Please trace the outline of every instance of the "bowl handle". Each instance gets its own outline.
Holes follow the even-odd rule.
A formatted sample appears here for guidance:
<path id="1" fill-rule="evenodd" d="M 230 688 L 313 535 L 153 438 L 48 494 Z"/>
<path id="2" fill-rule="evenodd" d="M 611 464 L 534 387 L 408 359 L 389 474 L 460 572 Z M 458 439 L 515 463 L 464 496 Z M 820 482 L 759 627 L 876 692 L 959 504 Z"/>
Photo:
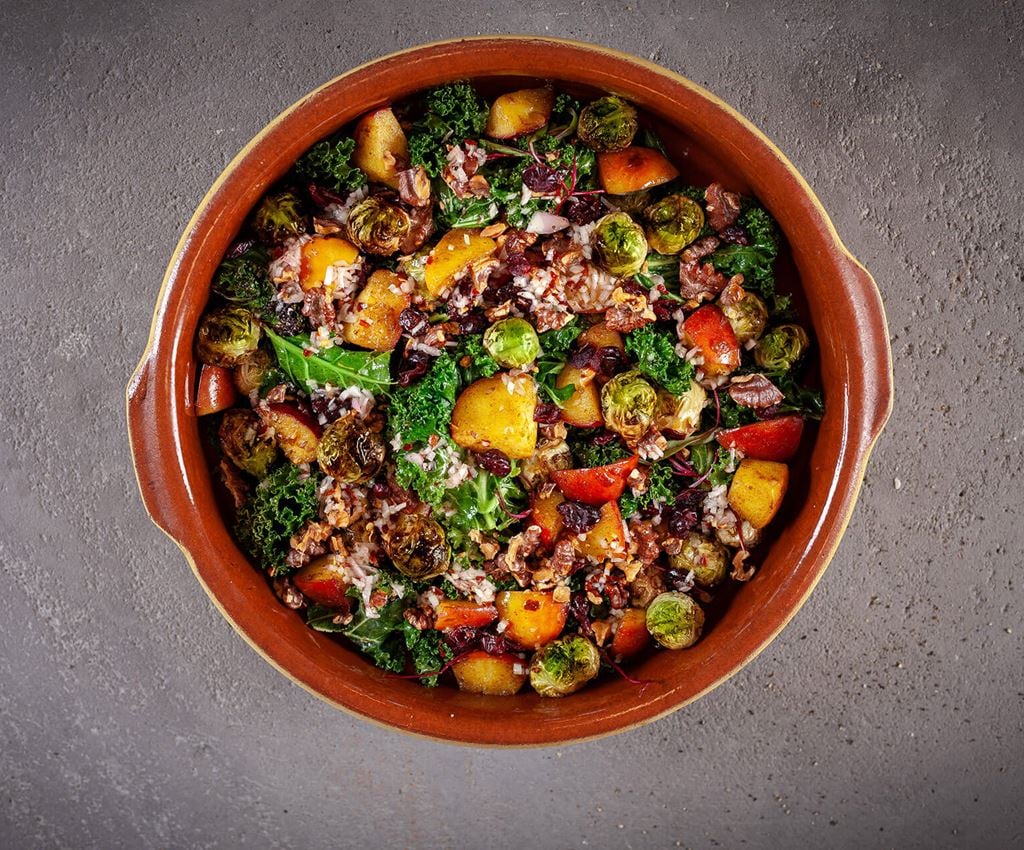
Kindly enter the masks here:
<path id="1" fill-rule="evenodd" d="M 840 268 L 846 291 L 852 294 L 857 327 L 853 353 L 859 360 L 864 382 L 861 388 L 863 417 L 863 442 L 861 448 L 865 453 L 871 449 L 888 420 L 893 408 L 894 390 L 893 365 L 887 324 L 882 300 L 872 275 L 851 255 L 846 253 Z"/>

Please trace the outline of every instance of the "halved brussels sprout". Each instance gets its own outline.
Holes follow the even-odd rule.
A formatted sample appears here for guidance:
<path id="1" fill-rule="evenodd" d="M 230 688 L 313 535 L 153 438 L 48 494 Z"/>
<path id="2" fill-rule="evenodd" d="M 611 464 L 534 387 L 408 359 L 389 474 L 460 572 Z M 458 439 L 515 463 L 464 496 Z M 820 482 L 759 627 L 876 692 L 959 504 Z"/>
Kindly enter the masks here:
<path id="1" fill-rule="evenodd" d="M 592 250 L 596 263 L 611 274 L 622 277 L 628 277 L 640 271 L 648 253 L 648 246 L 643 228 L 625 212 L 615 212 L 607 215 L 598 221 L 592 235 Z"/>
<path id="2" fill-rule="evenodd" d="M 810 343 L 809 337 L 802 327 L 794 324 L 784 324 L 773 328 L 759 340 L 754 350 L 754 358 L 757 365 L 769 372 L 786 372 L 806 353 Z"/>
<path id="3" fill-rule="evenodd" d="M 698 533 L 694 532 L 689 534 L 679 552 L 669 556 L 669 563 L 672 568 L 686 574 L 692 570 L 695 582 L 703 587 L 710 588 L 721 582 L 726 575 L 729 565 L 729 556 L 725 547 L 716 540 L 712 540 Z"/>
<path id="4" fill-rule="evenodd" d="M 267 195 L 256 210 L 253 219 L 253 228 L 262 241 L 269 243 L 280 242 L 303 233 L 305 229 L 305 225 L 301 201 L 297 195 L 289 190 Z"/>
<path id="5" fill-rule="evenodd" d="M 347 226 L 348 238 L 364 252 L 381 256 L 391 255 L 398 252 L 411 227 L 410 215 L 398 205 L 380 197 L 371 196 L 356 204 L 350 211 Z"/>
<path id="6" fill-rule="evenodd" d="M 278 449 L 274 441 L 261 435 L 261 420 L 255 412 L 238 408 L 225 411 L 219 429 L 218 434 L 223 452 L 236 467 L 258 478 L 264 478 L 278 455 Z"/>
<path id="7" fill-rule="evenodd" d="M 404 575 L 416 581 L 421 581 L 438 576 L 447 571 L 451 558 L 451 551 L 442 528 L 436 521 L 417 514 L 402 513 L 383 536 L 384 549 L 396 568 Z"/>
<path id="8" fill-rule="evenodd" d="M 705 217 L 703 208 L 691 198 L 681 194 L 672 194 L 646 207 L 644 217 L 647 222 L 646 237 L 651 248 L 661 254 L 677 254 L 698 237 L 704 225 Z"/>
<path id="9" fill-rule="evenodd" d="M 657 392 L 641 375 L 639 371 L 633 370 L 616 375 L 603 386 L 601 393 L 601 405 L 606 427 L 619 433 L 631 445 L 636 445 L 648 431 L 653 421 L 657 402 Z"/>
<path id="10" fill-rule="evenodd" d="M 197 335 L 197 355 L 202 362 L 217 366 L 232 367 L 242 362 L 257 350 L 261 334 L 261 328 L 250 311 L 240 307 L 227 307 L 212 311 L 203 317 Z"/>
<path id="11" fill-rule="evenodd" d="M 742 299 L 735 303 L 721 306 L 722 311 L 728 320 L 738 341 L 741 345 L 751 340 L 758 340 L 764 332 L 768 319 L 768 310 L 763 300 L 754 293 L 747 291 Z"/>
<path id="12" fill-rule="evenodd" d="M 600 666 L 600 655 L 592 642 L 580 635 L 570 635 L 547 644 L 536 653 L 531 661 L 529 673 L 531 686 L 543 697 L 562 697 L 578 691 L 588 682 L 597 676 Z"/>
<path id="13" fill-rule="evenodd" d="M 680 649 L 690 647 L 699 639 L 704 623 L 704 614 L 702 608 L 688 595 L 674 590 L 657 595 L 647 608 L 646 620 L 648 630 L 654 639 L 662 646 L 669 649 Z"/>
<path id="14" fill-rule="evenodd" d="M 655 426 L 662 431 L 669 431 L 681 437 L 685 437 L 695 432 L 701 424 L 701 414 L 708 401 L 707 391 L 695 380 L 690 382 L 690 388 L 679 396 L 675 396 L 663 389 L 658 389 L 658 402 Z"/>
<path id="15" fill-rule="evenodd" d="M 608 95 L 592 102 L 584 107 L 580 114 L 577 133 L 580 140 L 593 150 L 600 152 L 620 151 L 630 146 L 638 129 L 637 111 L 630 103 L 614 95 Z"/>
<path id="16" fill-rule="evenodd" d="M 483 344 L 488 353 L 500 366 L 507 368 L 522 368 L 532 363 L 540 353 L 540 343 L 535 328 L 523 318 L 505 318 L 491 325 L 484 334 Z"/>
<path id="17" fill-rule="evenodd" d="M 236 387 L 241 393 L 248 395 L 253 391 L 259 389 L 267 375 L 274 367 L 275 361 L 268 351 L 258 349 L 236 366 L 234 372 L 234 382 Z"/>
<path id="18" fill-rule="evenodd" d="M 323 471 L 339 482 L 351 484 L 365 483 L 375 476 L 382 466 L 385 458 L 386 448 L 380 433 L 372 430 L 355 414 L 349 414 L 326 427 L 320 439 L 317 451 L 317 460 Z"/>

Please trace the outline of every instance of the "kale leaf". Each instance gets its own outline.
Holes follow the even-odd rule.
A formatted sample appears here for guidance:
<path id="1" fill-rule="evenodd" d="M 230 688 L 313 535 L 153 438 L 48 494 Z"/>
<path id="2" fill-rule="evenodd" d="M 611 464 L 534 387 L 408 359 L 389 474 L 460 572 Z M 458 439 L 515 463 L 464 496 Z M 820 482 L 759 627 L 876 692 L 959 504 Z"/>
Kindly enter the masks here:
<path id="1" fill-rule="evenodd" d="M 304 346 L 309 345 L 306 337 L 282 337 L 266 328 L 265 332 L 271 341 L 280 367 L 292 382 L 308 392 L 314 384 L 321 386 L 328 383 L 338 387 L 357 386 L 375 392 L 383 391 L 391 384 L 390 373 L 390 352 L 352 351 L 335 346 L 321 351 L 317 354 L 307 354 Z"/>
<path id="2" fill-rule="evenodd" d="M 607 465 L 631 456 L 631 455 L 619 438 L 601 445 L 594 442 L 593 438 L 599 431 L 581 431 L 573 428 L 568 443 L 578 468 L 589 468 Z"/>
<path id="3" fill-rule="evenodd" d="M 359 609 L 350 624 L 340 631 L 355 644 L 360 651 L 367 655 L 376 666 L 389 672 L 400 673 L 404 671 L 406 658 L 406 644 L 403 633 L 403 627 L 406 622 L 403 616 L 404 604 L 402 599 L 395 599 L 377 611 L 378 616 L 373 618 L 367 616 L 364 605 L 360 599 Z"/>
<path id="4" fill-rule="evenodd" d="M 460 199 L 445 181 L 435 181 L 435 192 L 438 199 L 436 222 L 442 230 L 483 227 L 495 219 L 499 212 L 498 204 L 489 197 L 478 197 L 468 196 Z"/>
<path id="5" fill-rule="evenodd" d="M 315 145 L 295 163 L 295 172 L 335 192 L 341 193 L 356 189 L 366 184 L 366 175 L 350 162 L 355 144 L 354 138 L 346 136 L 337 136 L 321 141 Z"/>
<path id="6" fill-rule="evenodd" d="M 419 674 L 434 673 L 435 675 L 423 676 L 419 679 L 420 683 L 428 687 L 435 687 L 438 683 L 438 673 L 444 665 L 444 654 L 446 647 L 440 632 L 434 629 L 418 630 L 407 622 L 403 622 L 402 629 L 406 648 L 412 660 L 415 671 Z"/>
<path id="7" fill-rule="evenodd" d="M 483 345 L 483 334 L 466 334 L 461 337 L 455 352 L 455 359 L 458 364 L 463 383 L 468 384 L 480 378 L 489 377 L 500 371 L 501 367 L 486 350 Z"/>
<path id="8" fill-rule="evenodd" d="M 765 209 L 757 205 L 752 205 L 740 214 L 737 222 L 747 232 L 749 245 L 730 244 L 721 247 L 710 256 L 710 261 L 717 270 L 727 275 L 743 274 L 744 278 L 744 288 L 755 292 L 774 303 L 775 295 L 774 263 L 779 253 L 779 241 L 775 222 Z"/>
<path id="9" fill-rule="evenodd" d="M 709 472 L 707 480 L 711 487 L 726 485 L 731 481 L 735 471 L 728 468 L 732 461 L 732 453 L 728 450 L 710 443 L 702 443 L 690 447 L 690 461 L 696 471 L 701 475 Z"/>
<path id="10" fill-rule="evenodd" d="M 421 165 L 433 177 L 439 176 L 447 162 L 447 144 L 456 145 L 468 138 L 477 138 L 484 129 L 489 109 L 488 104 L 478 96 L 470 83 L 462 81 L 436 87 L 427 94 L 425 116 L 415 124 L 409 137 L 409 149 L 411 162 L 415 165 Z"/>
<path id="11" fill-rule="evenodd" d="M 668 504 L 674 501 L 682 486 L 679 478 L 674 474 L 670 465 L 666 462 L 652 464 L 648 469 L 648 489 L 643 493 L 634 496 L 631 491 L 627 491 L 619 500 L 620 511 L 624 519 L 638 512 L 655 504 Z"/>
<path id="12" fill-rule="evenodd" d="M 240 542 L 262 567 L 278 576 L 291 570 L 283 564 L 289 549 L 289 539 L 309 520 L 316 516 L 318 507 L 317 492 L 320 476 L 314 472 L 301 481 L 299 468 L 287 462 L 274 470 L 258 485 L 250 499 L 239 509 L 236 526 L 236 533 Z"/>
<path id="13" fill-rule="evenodd" d="M 449 532 L 449 541 L 454 549 L 465 549 L 470 540 L 470 531 L 477 530 L 489 534 L 506 529 L 516 521 L 505 509 L 518 513 L 525 505 L 527 497 L 513 470 L 508 476 L 501 477 L 479 468 L 475 477 L 462 483 L 459 487 L 449 493 L 450 504 L 456 511 L 444 521 Z"/>
<path id="14" fill-rule="evenodd" d="M 679 396 L 689 390 L 694 370 L 693 364 L 676 354 L 674 339 L 671 332 L 657 329 L 650 324 L 628 333 L 625 342 L 626 351 L 636 359 L 638 369 L 645 375 L 674 396 Z"/>
<path id="15" fill-rule="evenodd" d="M 399 435 L 406 444 L 424 443 L 433 435 L 444 435 L 448 433 L 460 379 L 456 361 L 449 352 L 443 352 L 434 362 L 423 378 L 408 387 L 396 387 L 390 391 L 389 423 L 393 435 Z"/>
<path id="16" fill-rule="evenodd" d="M 223 261 L 216 274 L 212 287 L 214 292 L 227 301 L 261 313 L 267 310 L 274 295 L 274 288 L 268 273 L 269 256 L 263 247 L 253 246 L 239 256 Z"/>
<path id="17" fill-rule="evenodd" d="M 537 370 L 534 375 L 538 388 L 542 391 L 549 401 L 561 407 L 573 393 L 575 385 L 569 384 L 558 389 L 555 385 L 557 378 L 565 364 L 570 350 L 583 330 L 579 318 L 574 316 L 564 327 L 543 332 L 539 335 L 542 351 L 536 362 Z"/>

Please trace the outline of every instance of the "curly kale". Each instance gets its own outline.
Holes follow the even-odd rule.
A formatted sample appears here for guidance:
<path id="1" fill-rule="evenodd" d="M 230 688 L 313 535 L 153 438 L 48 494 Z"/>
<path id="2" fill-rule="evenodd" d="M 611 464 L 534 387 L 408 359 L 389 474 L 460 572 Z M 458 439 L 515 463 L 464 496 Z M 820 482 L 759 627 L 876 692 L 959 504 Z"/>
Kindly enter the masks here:
<path id="1" fill-rule="evenodd" d="M 653 464 L 648 470 L 648 487 L 646 491 L 635 496 L 630 490 L 619 499 L 620 512 L 625 519 L 640 511 L 656 504 L 668 504 L 673 502 L 680 491 L 682 486 L 680 479 L 675 475 L 667 462 Z"/>
<path id="2" fill-rule="evenodd" d="M 671 332 L 657 329 L 651 324 L 628 333 L 625 343 L 626 351 L 637 361 L 637 368 L 645 375 L 671 394 L 677 396 L 681 395 L 689 389 L 694 370 L 693 364 L 676 354 L 674 338 Z"/>
<path id="3" fill-rule="evenodd" d="M 570 384 L 560 388 L 555 386 L 558 376 L 565 364 L 570 350 L 583 329 L 578 318 L 574 316 L 566 325 L 561 328 L 543 332 L 539 336 L 542 352 L 536 363 L 537 368 L 534 377 L 538 387 L 550 402 L 561 407 L 574 391 L 574 386 Z"/>
<path id="4" fill-rule="evenodd" d="M 455 513 L 444 520 L 451 545 L 457 550 L 466 548 L 469 544 L 471 531 L 478 530 L 486 534 L 503 531 L 516 521 L 509 512 L 517 513 L 526 505 L 527 495 L 518 481 L 515 471 L 502 478 L 483 469 L 478 469 L 476 476 L 466 481 L 449 494 L 451 506 L 455 508 Z"/>
<path id="5" fill-rule="evenodd" d="M 487 102 L 478 96 L 470 83 L 462 81 L 436 87 L 427 94 L 425 116 L 415 124 L 409 137 L 409 150 L 411 162 L 415 165 L 421 165 L 433 177 L 438 177 L 446 164 L 447 144 L 457 145 L 467 138 L 477 138 L 482 132 L 486 123 L 489 108 Z"/>
<path id="6" fill-rule="evenodd" d="M 717 270 L 727 275 L 743 274 L 744 278 L 744 288 L 754 291 L 767 300 L 775 301 L 775 283 L 773 266 L 779 252 L 779 241 L 777 228 L 773 219 L 763 207 L 751 205 L 742 212 L 737 221 L 747 234 L 749 245 L 730 244 L 720 248 L 708 258 Z"/>
<path id="7" fill-rule="evenodd" d="M 422 379 L 406 388 L 396 387 L 390 391 L 389 423 L 393 434 L 400 435 L 406 444 L 425 442 L 434 434 L 448 434 L 451 418 L 460 381 L 456 361 L 448 352 L 444 352 L 436 359 Z"/>
<path id="8" fill-rule="evenodd" d="M 316 516 L 318 507 L 317 492 L 320 475 L 311 474 L 302 479 L 298 467 L 286 462 L 270 473 L 257 487 L 252 496 L 238 512 L 236 531 L 239 540 L 260 565 L 278 575 L 288 572 L 289 568 L 283 564 L 289 549 L 289 539 L 309 520 Z"/>
<path id="9" fill-rule="evenodd" d="M 212 287 L 214 292 L 227 301 L 261 313 L 269 309 L 274 290 L 268 273 L 269 255 L 261 246 L 253 246 L 237 257 L 225 260 L 218 269 Z"/>
<path id="10" fill-rule="evenodd" d="M 366 175 L 357 167 L 351 164 L 351 157 L 354 150 L 355 142 L 351 137 L 336 136 L 316 144 L 296 162 L 295 171 L 300 175 L 335 192 L 341 193 L 359 188 L 366 184 Z"/>
<path id="11" fill-rule="evenodd" d="M 489 377 L 500 371 L 501 367 L 484 348 L 482 334 L 469 334 L 462 336 L 455 351 L 455 359 L 458 364 L 463 383 L 468 384 L 480 378 Z"/>
<path id="12" fill-rule="evenodd" d="M 445 181 L 435 181 L 438 204 L 436 214 L 436 222 L 442 230 L 457 228 L 473 228 L 482 227 L 493 221 L 500 211 L 497 203 L 489 197 L 478 197 L 468 196 L 460 199 Z"/>
<path id="13" fill-rule="evenodd" d="M 619 438 L 601 445 L 594 442 L 593 438 L 597 432 L 586 432 L 573 429 L 568 441 L 569 447 L 578 468 L 589 468 L 607 465 L 632 456 Z"/>
<path id="14" fill-rule="evenodd" d="M 562 327 L 542 332 L 539 336 L 543 354 L 548 357 L 565 359 L 584 329 L 578 317 L 574 315 L 571 320 Z"/>
<path id="15" fill-rule="evenodd" d="M 711 488 L 729 484 L 736 470 L 730 468 L 733 464 L 733 455 L 728 449 L 708 443 L 703 443 L 690 447 L 690 461 L 696 471 L 701 475 L 708 474 L 707 481 Z"/>

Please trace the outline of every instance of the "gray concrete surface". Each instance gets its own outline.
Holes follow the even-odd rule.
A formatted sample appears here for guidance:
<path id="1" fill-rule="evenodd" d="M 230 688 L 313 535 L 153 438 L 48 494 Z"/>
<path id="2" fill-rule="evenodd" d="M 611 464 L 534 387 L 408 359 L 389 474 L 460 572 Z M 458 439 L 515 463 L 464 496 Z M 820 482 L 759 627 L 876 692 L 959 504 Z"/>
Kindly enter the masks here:
<path id="1" fill-rule="evenodd" d="M 108 2 L 3 1 L 0 13 L 2 204 L 0 442 L 0 846 L 7 848 L 389 847 L 516 848 L 780 847 L 1006 848 L 1024 845 L 1024 611 L 1021 594 L 1022 183 L 1024 7 L 1015 2 L 889 3 L 458 3 L 442 0 L 404 9 L 390 3 Z M 889 310 L 898 389 L 895 413 L 873 460 L 859 506 L 836 558 L 810 601 L 768 651 L 725 686 L 668 719 L 610 740 L 555 750 L 504 752 L 449 747 L 410 739 L 341 715 L 286 681 L 248 649 L 213 609 L 174 546 L 150 524 L 137 498 L 123 427 L 123 386 L 141 351 L 164 266 L 191 211 L 225 163 L 267 120 L 308 90 L 355 63 L 425 40 L 486 32 L 543 32 L 604 43 L 676 68 L 734 104 L 774 138 L 816 189 L 850 248 L 875 274 Z"/>

